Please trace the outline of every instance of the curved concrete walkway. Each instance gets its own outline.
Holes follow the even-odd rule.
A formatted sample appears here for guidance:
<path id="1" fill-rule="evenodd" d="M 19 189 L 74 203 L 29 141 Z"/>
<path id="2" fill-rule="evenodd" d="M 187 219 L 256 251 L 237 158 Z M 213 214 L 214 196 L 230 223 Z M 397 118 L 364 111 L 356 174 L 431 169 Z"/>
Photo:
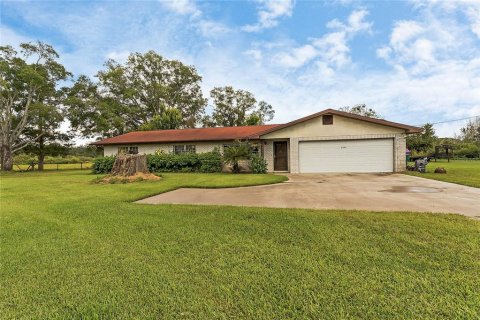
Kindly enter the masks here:
<path id="1" fill-rule="evenodd" d="M 136 202 L 146 204 L 186 204 L 246 206 L 288 208 L 336 209 L 351 209 L 377 211 L 405 211 L 451 213 L 461 214 L 475 218 L 480 218 L 480 189 L 449 183 L 400 174 L 290 174 L 287 182 L 272 185 L 249 187 L 214 189 L 196 189 L 184 188 L 150 197 Z"/>

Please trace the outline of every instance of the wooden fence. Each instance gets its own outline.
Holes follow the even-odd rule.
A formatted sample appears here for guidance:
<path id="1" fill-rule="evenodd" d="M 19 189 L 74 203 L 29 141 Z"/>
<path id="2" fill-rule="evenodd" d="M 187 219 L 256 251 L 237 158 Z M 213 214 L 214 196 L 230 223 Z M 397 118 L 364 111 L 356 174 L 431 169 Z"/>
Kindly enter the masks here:
<path id="1" fill-rule="evenodd" d="M 79 170 L 90 169 L 92 165 L 92 162 L 84 161 L 86 162 L 66 163 L 44 163 L 44 171 L 61 170 Z M 32 162 L 27 164 L 14 164 L 14 171 L 38 171 L 38 162 Z"/>

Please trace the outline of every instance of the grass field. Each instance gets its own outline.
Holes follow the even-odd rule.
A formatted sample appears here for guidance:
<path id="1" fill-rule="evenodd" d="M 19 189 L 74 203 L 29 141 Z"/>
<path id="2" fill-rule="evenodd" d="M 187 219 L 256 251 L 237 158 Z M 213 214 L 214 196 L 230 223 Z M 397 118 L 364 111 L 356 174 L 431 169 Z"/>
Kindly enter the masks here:
<path id="1" fill-rule="evenodd" d="M 319 318 L 324 319 L 356 318 L 367 319 L 479 319 L 480 313 L 480 222 L 456 215 L 271 209 L 216 206 L 138 205 L 130 201 L 182 186 L 214 187 L 279 182 L 283 177 L 267 175 L 189 174 L 165 174 L 163 180 L 127 184 L 101 185 L 89 183 L 95 176 L 85 171 L 61 171 L 40 173 L 14 173 L 1 176 L 0 253 L 0 314 L 2 319 L 218 319 L 234 318 L 249 319 Z"/>
<path id="2" fill-rule="evenodd" d="M 432 161 L 427 166 L 427 173 L 422 173 L 407 171 L 406 173 L 408 174 L 422 177 L 432 179 L 449 182 L 480 188 L 480 161 L 476 160 L 452 160 L 448 163 L 447 160 L 439 160 L 436 162 Z M 443 167 L 447 170 L 447 174 L 437 174 L 433 171 L 438 167 Z"/>

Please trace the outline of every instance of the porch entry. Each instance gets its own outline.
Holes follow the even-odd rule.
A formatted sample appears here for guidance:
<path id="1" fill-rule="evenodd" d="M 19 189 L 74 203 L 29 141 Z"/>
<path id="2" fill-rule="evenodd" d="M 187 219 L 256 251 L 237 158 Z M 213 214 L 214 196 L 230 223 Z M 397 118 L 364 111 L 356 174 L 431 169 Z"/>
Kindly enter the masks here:
<path id="1" fill-rule="evenodd" d="M 287 141 L 275 141 L 274 144 L 274 171 L 288 171 L 288 156 Z"/>

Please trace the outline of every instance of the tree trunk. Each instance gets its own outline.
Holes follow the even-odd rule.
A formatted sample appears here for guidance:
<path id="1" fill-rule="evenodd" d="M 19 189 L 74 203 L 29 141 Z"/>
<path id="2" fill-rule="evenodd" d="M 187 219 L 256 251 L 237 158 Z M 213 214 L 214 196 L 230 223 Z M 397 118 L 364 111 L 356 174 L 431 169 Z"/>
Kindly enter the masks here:
<path id="1" fill-rule="evenodd" d="M 44 148 L 44 138 L 42 135 L 39 139 L 39 145 L 38 164 L 38 171 L 43 171 L 44 169 L 44 161 L 45 157 Z"/>
<path id="2" fill-rule="evenodd" d="M 5 146 L 4 144 L 3 149 L 3 157 L 2 170 L 5 171 L 11 171 L 13 168 L 13 156 L 11 152 L 10 146 Z"/>
<path id="3" fill-rule="evenodd" d="M 140 155 L 118 155 L 112 168 L 111 175 L 116 176 L 120 175 L 123 176 L 132 176 L 138 173 L 149 173 L 147 165 L 146 155 Z"/>

